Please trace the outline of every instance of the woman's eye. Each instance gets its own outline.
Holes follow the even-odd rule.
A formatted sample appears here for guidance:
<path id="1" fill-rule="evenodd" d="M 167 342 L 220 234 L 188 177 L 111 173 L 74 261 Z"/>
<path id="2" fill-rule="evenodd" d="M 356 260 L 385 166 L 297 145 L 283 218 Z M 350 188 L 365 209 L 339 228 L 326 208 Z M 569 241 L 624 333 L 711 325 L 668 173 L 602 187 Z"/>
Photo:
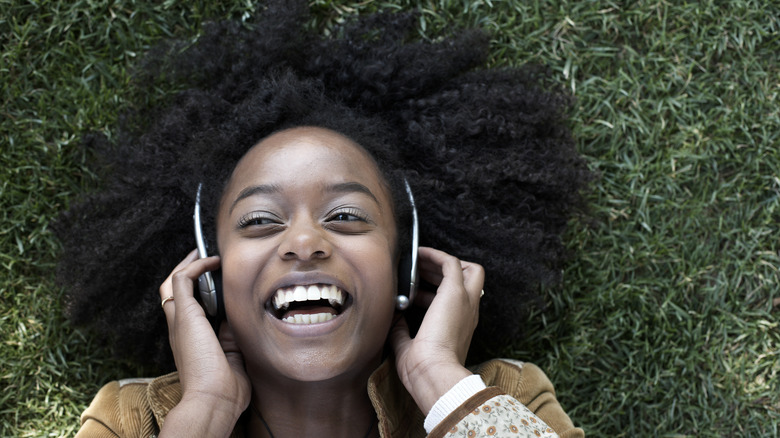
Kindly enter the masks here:
<path id="1" fill-rule="evenodd" d="M 264 218 L 256 218 L 254 219 L 250 219 L 244 223 L 246 224 L 244 225 L 265 225 L 273 223 L 270 219 Z"/>
<path id="2" fill-rule="evenodd" d="M 355 215 L 347 213 L 338 213 L 333 216 L 332 216 L 330 220 L 333 221 L 364 221 L 364 219 Z"/>
<path id="3" fill-rule="evenodd" d="M 367 215 L 361 210 L 356 208 L 338 208 L 327 216 L 327 222 L 370 222 Z"/>
<path id="4" fill-rule="evenodd" d="M 336 211 L 328 215 L 323 224 L 325 228 L 335 232 L 350 234 L 361 234 L 368 231 L 373 223 L 368 216 L 362 211 L 358 209 L 345 209 L 340 211 Z"/>
<path id="5" fill-rule="evenodd" d="M 245 228 L 253 226 L 263 226 L 276 224 L 279 222 L 274 218 L 266 216 L 254 215 L 250 215 L 240 219 L 238 224 L 239 228 Z"/>

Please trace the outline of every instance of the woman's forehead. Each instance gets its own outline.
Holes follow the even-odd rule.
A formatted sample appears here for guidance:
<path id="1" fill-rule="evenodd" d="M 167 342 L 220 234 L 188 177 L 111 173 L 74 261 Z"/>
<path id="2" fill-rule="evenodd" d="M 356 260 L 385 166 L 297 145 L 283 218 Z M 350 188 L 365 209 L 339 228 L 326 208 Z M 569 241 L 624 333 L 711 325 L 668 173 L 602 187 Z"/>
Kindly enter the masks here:
<path id="1" fill-rule="evenodd" d="M 234 170 L 225 191 L 225 196 L 243 190 L 247 185 L 258 184 L 306 184 L 319 185 L 337 182 L 357 182 L 389 193 L 386 182 L 373 159 L 365 149 L 347 137 L 337 132 L 319 127 L 297 127 L 275 133 L 267 137 L 251 148 L 241 159 Z"/>

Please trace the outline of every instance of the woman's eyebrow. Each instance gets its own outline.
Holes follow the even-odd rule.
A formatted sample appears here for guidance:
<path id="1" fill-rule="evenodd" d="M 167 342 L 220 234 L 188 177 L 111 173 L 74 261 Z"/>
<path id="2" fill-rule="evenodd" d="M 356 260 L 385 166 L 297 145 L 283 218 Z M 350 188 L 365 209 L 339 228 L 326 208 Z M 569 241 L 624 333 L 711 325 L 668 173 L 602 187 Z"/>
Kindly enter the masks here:
<path id="1" fill-rule="evenodd" d="M 375 195 L 364 185 L 357 182 L 347 182 L 343 183 L 332 184 L 325 187 L 325 192 L 346 193 L 356 192 L 365 194 L 374 200 L 377 205 L 380 205 L 379 201 Z"/>
<path id="2" fill-rule="evenodd" d="M 349 193 L 356 192 L 365 194 L 371 198 L 378 206 L 380 204 L 376 196 L 364 185 L 357 182 L 346 182 L 327 185 L 324 192 L 337 193 Z M 281 192 L 281 188 L 276 185 L 257 185 L 244 188 L 232 203 L 229 212 L 231 214 L 237 203 L 246 198 L 259 194 L 272 194 Z"/>
<path id="3" fill-rule="evenodd" d="M 257 194 L 267 194 L 278 193 L 282 191 L 278 186 L 274 185 L 256 185 L 244 188 L 233 202 L 229 210 L 229 214 L 231 213 L 238 202 L 246 198 L 253 196 Z"/>

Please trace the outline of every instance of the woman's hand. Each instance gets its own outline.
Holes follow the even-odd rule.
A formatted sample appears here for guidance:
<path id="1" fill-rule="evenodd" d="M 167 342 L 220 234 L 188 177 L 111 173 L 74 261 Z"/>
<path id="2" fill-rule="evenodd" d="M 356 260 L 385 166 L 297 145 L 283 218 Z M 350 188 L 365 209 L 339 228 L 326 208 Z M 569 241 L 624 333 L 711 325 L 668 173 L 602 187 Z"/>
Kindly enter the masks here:
<path id="1" fill-rule="evenodd" d="M 244 368 L 243 358 L 234 340 L 233 332 L 226 321 L 221 324 L 219 339 L 215 334 L 202 308 L 193 296 L 194 284 L 199 276 L 205 272 L 217 269 L 220 262 L 218 257 L 199 258 L 194 250 L 178 265 L 160 287 L 160 300 L 173 296 L 163 306 L 169 329 L 169 338 L 182 388 L 182 400 L 166 417 L 161 436 L 229 436 L 239 416 L 248 406 L 251 395 L 251 385 Z"/>
<path id="2" fill-rule="evenodd" d="M 464 366 L 470 342 L 478 321 L 480 297 L 484 281 L 484 270 L 480 265 L 462 261 L 446 253 L 431 248 L 421 247 L 418 254 L 419 275 L 428 282 L 439 286 L 436 293 L 419 291 L 414 303 L 429 307 L 419 330 L 414 339 L 410 338 L 409 329 L 404 319 L 400 317 L 391 331 L 390 338 L 395 352 L 396 366 L 401 380 L 420 408 L 426 415 L 437 400 L 458 382 L 471 374 Z"/>

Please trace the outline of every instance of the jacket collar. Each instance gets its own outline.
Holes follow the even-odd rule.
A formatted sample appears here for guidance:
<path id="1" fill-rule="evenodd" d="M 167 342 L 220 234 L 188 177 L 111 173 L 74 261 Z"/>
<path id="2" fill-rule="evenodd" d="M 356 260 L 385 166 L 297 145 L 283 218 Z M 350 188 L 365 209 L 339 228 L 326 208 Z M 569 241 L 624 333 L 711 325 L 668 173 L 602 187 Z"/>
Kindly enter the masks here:
<path id="1" fill-rule="evenodd" d="M 383 362 L 370 376 L 367 387 L 368 394 L 379 421 L 380 436 L 384 438 L 399 437 L 425 437 L 426 433 L 422 425 L 425 417 L 401 382 L 391 356 Z M 147 389 L 147 398 L 158 425 L 161 427 L 168 412 L 180 402 L 182 396 L 178 373 L 174 372 L 152 380 Z M 479 373 L 487 386 L 495 385 L 507 388 L 518 384 L 518 373 L 524 364 L 518 361 L 504 359 L 490 361 L 473 368 L 472 372 Z M 238 427 L 231 436 L 242 437 L 242 428 Z"/>
<path id="2" fill-rule="evenodd" d="M 379 430 L 382 437 L 417 436 L 425 436 L 425 432 L 422 427 L 424 416 L 400 381 L 392 359 L 385 360 L 370 376 L 367 387 L 368 395 L 377 414 Z M 153 379 L 147 389 L 147 398 L 158 425 L 161 427 L 168 413 L 172 409 L 180 402 L 182 395 L 178 373 L 175 372 Z M 241 436 L 240 428 L 236 428 L 232 436 Z"/>

